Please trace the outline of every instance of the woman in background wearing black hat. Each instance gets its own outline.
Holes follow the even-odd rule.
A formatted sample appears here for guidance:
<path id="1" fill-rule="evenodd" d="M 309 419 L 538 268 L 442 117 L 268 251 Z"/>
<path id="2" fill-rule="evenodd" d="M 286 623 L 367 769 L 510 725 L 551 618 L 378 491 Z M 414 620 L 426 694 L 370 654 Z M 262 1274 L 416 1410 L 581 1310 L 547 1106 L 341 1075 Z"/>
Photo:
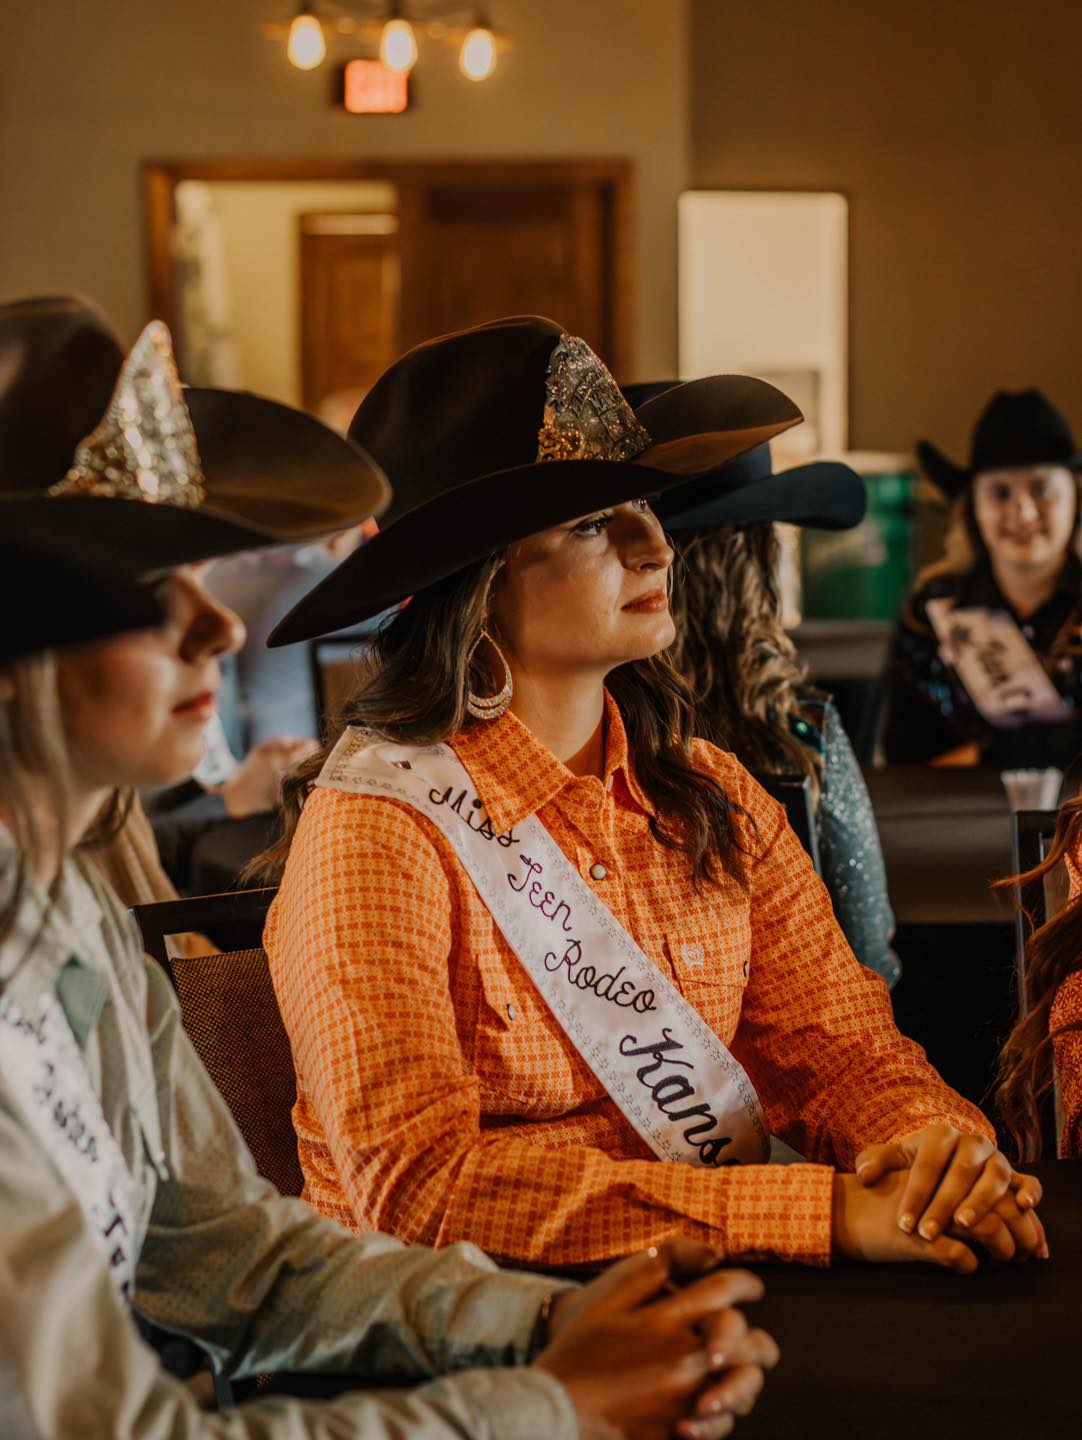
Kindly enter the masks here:
<path id="1" fill-rule="evenodd" d="M 1058 767 L 1065 770 L 1082 745 L 1082 513 L 1080 479 L 1082 457 L 1065 420 L 1038 390 L 994 395 L 976 425 L 968 466 L 956 465 L 926 441 L 917 450 L 929 478 L 953 506 L 944 559 L 924 572 L 901 614 L 888 661 L 888 689 L 883 745 L 888 763 L 983 764 L 997 769 Z"/>
<path id="2" fill-rule="evenodd" d="M 5 1440 L 188 1437 L 192 1440 L 380 1437 L 651 1437 L 664 1433 L 714 1440 L 751 1406 L 777 1348 L 730 1307 L 761 1294 L 761 1282 L 743 1273 L 700 1275 L 717 1260 L 712 1250 L 678 1241 L 630 1260 L 579 1293 L 537 1277 L 500 1275 L 476 1250 L 408 1251 L 380 1235 L 354 1239 L 259 1178 L 225 1107 L 185 1036 L 166 976 L 143 955 L 133 923 L 82 851 L 122 788 L 177 779 L 198 759 L 223 656 L 241 638 L 236 619 L 202 588 L 201 560 L 302 534 L 329 511 L 354 521 L 381 507 L 387 493 L 381 475 L 361 453 L 308 417 L 253 397 L 217 391 L 192 426 L 162 326 L 148 329 L 127 360 L 97 312 L 72 300 L 0 306 L 0 474 L 22 481 L 0 499 L 0 577 L 17 576 L 0 635 L 0 1412 Z M 305 1370 L 331 1393 L 357 1382 L 419 1387 L 381 1395 L 343 1394 L 318 1404 L 275 1396 L 219 1416 L 206 1413 L 139 1339 L 130 1306 L 174 1335 L 193 1337 L 233 1379 L 271 1370 Z M 649 1303 L 674 1275 L 692 1282 L 676 1299 Z"/>
<path id="3" fill-rule="evenodd" d="M 890 944 L 894 926 L 878 834 L 867 789 L 833 700 L 807 683 L 807 672 L 784 628 L 779 577 L 780 554 L 775 521 L 832 530 L 851 529 L 864 517 L 866 499 L 863 480 L 852 468 L 831 461 L 804 464 L 775 475 L 768 444 L 729 463 L 719 475 L 657 496 L 653 507 L 676 545 L 672 607 L 676 632 L 671 661 L 691 687 L 705 735 L 733 753 L 755 774 L 792 774 L 808 777 L 814 795 L 816 836 L 823 875 L 839 922 L 856 957 L 894 986 L 901 966 Z M 638 404 L 672 386 L 670 382 L 623 387 L 631 404 Z"/>
<path id="4" fill-rule="evenodd" d="M 852 958 L 820 881 L 778 807 L 731 756 L 698 739 L 688 691 L 663 654 L 675 635 L 667 598 L 672 552 L 645 495 L 664 495 L 797 423 L 800 412 L 769 386 L 739 377 L 711 377 L 675 387 L 632 411 L 591 349 L 550 321 L 520 316 L 431 341 L 398 360 L 365 398 L 349 432 L 391 475 L 397 499 L 379 534 L 311 592 L 277 628 L 271 643 L 289 643 L 350 624 L 413 596 L 374 637 L 374 663 L 346 708 L 344 734 L 286 784 L 288 858 L 264 938 L 298 1073 L 297 1127 L 309 1201 L 360 1231 L 375 1228 L 441 1245 L 465 1238 L 531 1266 L 597 1263 L 637 1248 L 673 1225 L 736 1256 L 771 1254 L 821 1265 L 837 1252 L 869 1259 L 927 1259 L 965 1271 L 977 1262 L 959 1235 L 1002 1256 L 1043 1254 L 1030 1182 L 1012 1175 L 980 1113 L 949 1089 L 894 1026 L 887 989 Z M 771 1130 L 818 1164 L 764 1165 Z"/>

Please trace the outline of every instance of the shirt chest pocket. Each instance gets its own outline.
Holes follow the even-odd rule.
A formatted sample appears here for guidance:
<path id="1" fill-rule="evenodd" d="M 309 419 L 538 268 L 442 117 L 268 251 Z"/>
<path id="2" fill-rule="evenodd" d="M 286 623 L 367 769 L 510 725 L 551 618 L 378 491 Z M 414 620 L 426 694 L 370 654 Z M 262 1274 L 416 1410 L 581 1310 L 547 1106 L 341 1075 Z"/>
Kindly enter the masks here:
<path id="1" fill-rule="evenodd" d="M 474 1066 L 481 1085 L 482 1109 L 489 1113 L 507 1112 L 525 1115 L 535 1119 L 560 1117 L 578 1106 L 600 1088 L 525 972 L 517 974 L 498 960 L 479 967 L 481 993 L 474 1042 Z"/>
<path id="2" fill-rule="evenodd" d="M 750 972 L 750 931 L 746 920 L 734 919 L 724 930 L 676 927 L 666 931 L 664 944 L 667 958 L 676 988 L 726 1045 L 732 1039 L 739 1022 Z"/>

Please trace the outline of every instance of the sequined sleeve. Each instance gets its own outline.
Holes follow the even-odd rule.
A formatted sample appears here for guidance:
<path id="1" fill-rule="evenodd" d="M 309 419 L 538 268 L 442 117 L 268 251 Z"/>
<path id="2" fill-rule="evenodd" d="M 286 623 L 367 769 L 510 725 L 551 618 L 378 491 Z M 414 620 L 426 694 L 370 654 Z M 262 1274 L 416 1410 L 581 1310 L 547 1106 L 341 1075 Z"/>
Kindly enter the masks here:
<path id="1" fill-rule="evenodd" d="M 817 815 L 817 828 L 824 879 L 839 923 L 857 959 L 893 986 L 902 971 L 891 945 L 894 920 L 888 897 L 884 862 L 870 798 L 850 742 L 834 704 L 825 705 L 824 735 L 825 753 L 822 793 Z"/>

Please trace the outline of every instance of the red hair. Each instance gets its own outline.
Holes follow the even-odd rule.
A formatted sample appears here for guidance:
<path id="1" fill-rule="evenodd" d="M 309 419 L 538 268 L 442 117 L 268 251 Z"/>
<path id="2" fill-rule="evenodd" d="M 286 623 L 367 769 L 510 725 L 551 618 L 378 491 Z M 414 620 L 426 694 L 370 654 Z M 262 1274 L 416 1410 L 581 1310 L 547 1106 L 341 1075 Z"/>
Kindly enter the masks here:
<path id="1" fill-rule="evenodd" d="M 1024 989 L 1019 998 L 1021 1016 L 1005 1042 L 1000 1055 L 996 1105 L 1001 1120 L 1014 1143 L 1021 1162 L 1041 1158 L 1040 1104 L 1054 1086 L 1053 1041 L 1060 1035 L 1082 1029 L 1082 1018 L 1050 1030 L 1050 1013 L 1057 991 L 1068 976 L 1082 969 L 1082 895 L 1075 896 L 1057 915 L 1035 929 L 1029 907 L 1035 891 L 1040 892 L 1046 875 L 1082 842 L 1082 792 L 1061 806 L 1051 849 L 1043 862 L 1022 875 L 998 882 L 997 887 L 1020 886 L 1021 906 L 1031 931 L 1026 944 Z"/>

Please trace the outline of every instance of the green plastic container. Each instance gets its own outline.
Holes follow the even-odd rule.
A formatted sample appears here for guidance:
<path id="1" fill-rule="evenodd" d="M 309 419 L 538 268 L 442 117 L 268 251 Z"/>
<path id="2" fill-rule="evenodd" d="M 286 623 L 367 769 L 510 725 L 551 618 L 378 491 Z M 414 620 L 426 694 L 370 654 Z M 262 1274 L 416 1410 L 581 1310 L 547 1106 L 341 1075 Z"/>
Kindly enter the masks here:
<path id="1" fill-rule="evenodd" d="M 917 525 L 917 481 L 912 469 L 899 468 L 895 456 L 891 468 L 877 468 L 872 457 L 846 456 L 847 461 L 865 476 L 869 506 L 862 524 L 849 531 L 835 532 L 807 529 L 801 531 L 801 561 L 802 611 L 804 620 L 894 620 L 901 598 L 912 581 Z"/>

